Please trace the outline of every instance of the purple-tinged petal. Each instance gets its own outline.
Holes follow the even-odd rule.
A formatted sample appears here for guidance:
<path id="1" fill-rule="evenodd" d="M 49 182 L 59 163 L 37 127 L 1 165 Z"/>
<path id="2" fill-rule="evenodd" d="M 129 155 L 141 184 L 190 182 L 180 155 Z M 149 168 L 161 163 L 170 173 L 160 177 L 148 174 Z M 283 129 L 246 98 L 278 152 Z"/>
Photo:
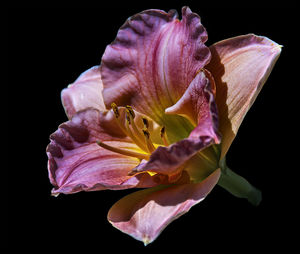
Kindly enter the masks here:
<path id="1" fill-rule="evenodd" d="M 281 52 L 281 46 L 265 37 L 257 36 L 253 34 L 248 34 L 221 41 L 211 46 L 212 58 L 210 64 L 206 67 L 212 74 L 215 80 L 217 89 L 216 96 L 216 101 L 219 113 L 220 128 L 219 129 L 222 135 L 222 152 L 221 157 L 224 157 L 237 133 L 240 125 L 247 112 L 250 108 L 267 79 L 273 67 Z"/>
<path id="2" fill-rule="evenodd" d="M 215 143 L 219 143 L 218 126 L 218 117 L 217 110 L 214 98 L 214 82 L 210 74 L 205 70 L 200 71 L 191 83 L 183 95 L 176 104 L 166 109 L 165 112 L 168 114 L 175 114 L 183 116 L 189 119 L 194 126 L 196 126 L 195 130 L 192 133 L 191 137 L 195 135 L 197 136 L 201 135 L 206 136 L 210 136 L 215 138 Z"/>
<path id="3" fill-rule="evenodd" d="M 120 29 L 114 42 L 107 47 L 103 56 L 101 66 L 101 74 L 104 88 L 103 94 L 105 104 L 108 109 L 113 101 L 119 105 L 130 105 L 140 112 L 147 115 L 160 124 L 161 118 L 164 113 L 165 108 L 169 107 L 177 102 L 199 70 L 209 62 L 210 56 L 210 51 L 204 44 L 207 39 L 207 34 L 205 29 L 200 22 L 200 17 L 191 11 L 187 6 L 182 9 L 182 21 L 176 19 L 177 15 L 173 10 L 168 13 L 160 10 L 147 10 L 135 15 L 128 19 Z"/>
<path id="4" fill-rule="evenodd" d="M 185 213 L 188 212 L 191 207 L 200 202 L 205 198 L 217 183 L 220 175 L 220 170 L 218 169 L 209 176 L 202 182 L 194 184 L 190 184 L 174 185 L 169 187 L 165 186 L 160 186 L 136 192 L 129 195 L 123 198 L 113 205 L 108 214 L 108 220 L 115 227 L 138 240 L 143 241 L 145 245 L 154 241 L 166 226 L 174 220 L 178 218 Z"/>
<path id="5" fill-rule="evenodd" d="M 136 167 L 130 172 L 131 175 L 137 173 L 144 172 L 148 171 L 158 173 L 169 176 L 169 180 L 171 183 L 174 176 L 180 176 L 180 172 L 184 169 L 186 162 L 191 158 L 198 152 L 211 145 L 215 143 L 213 138 L 209 136 L 199 136 L 196 138 L 187 138 L 182 140 L 167 147 L 159 147 L 152 153 L 148 162 L 144 164 L 140 164 Z"/>
<path id="6" fill-rule="evenodd" d="M 105 110 L 105 106 L 103 100 L 102 93 L 103 85 L 101 79 L 100 71 L 99 66 L 94 66 L 86 71 L 80 75 L 74 83 L 68 86 L 68 88 L 63 89 L 61 95 L 62 102 L 66 113 L 70 120 L 76 112 L 92 107 L 101 111 Z"/>
<path id="7" fill-rule="evenodd" d="M 136 176 L 129 182 L 130 177 L 128 173 L 131 169 L 138 165 L 139 159 L 126 156 L 104 149 L 96 144 L 97 140 L 105 141 L 105 143 L 112 146 L 129 150 L 138 150 L 137 146 L 129 141 L 119 128 L 111 111 L 103 113 L 95 109 L 86 109 L 75 114 L 71 120 L 60 125 L 57 131 L 50 136 L 51 141 L 47 148 L 49 177 L 52 184 L 54 185 L 53 194 L 63 193 L 67 194 L 82 191 L 90 191 L 106 189 L 120 189 L 136 187 L 149 187 L 157 185 L 148 174 Z"/>
<path id="8" fill-rule="evenodd" d="M 181 99 L 173 106 L 166 110 L 167 113 L 171 113 L 182 114 L 198 124 L 190 134 L 188 138 L 181 140 L 167 147 L 158 147 L 152 154 L 148 162 L 140 165 L 133 170 L 132 173 L 148 171 L 169 175 L 170 176 L 178 174 L 184 167 L 186 162 L 198 152 L 212 144 L 216 144 L 220 142 L 220 137 L 218 133 L 218 117 L 216 104 L 215 104 L 212 86 L 210 85 L 211 81 L 206 77 L 205 72 L 200 72 L 192 82 Z"/>

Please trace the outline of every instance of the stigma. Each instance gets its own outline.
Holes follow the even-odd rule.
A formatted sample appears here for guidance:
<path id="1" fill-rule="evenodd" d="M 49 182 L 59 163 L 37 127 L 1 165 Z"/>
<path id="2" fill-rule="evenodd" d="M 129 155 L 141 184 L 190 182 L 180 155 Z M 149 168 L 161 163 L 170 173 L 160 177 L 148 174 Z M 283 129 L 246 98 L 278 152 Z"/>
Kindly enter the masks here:
<path id="1" fill-rule="evenodd" d="M 133 143 L 137 145 L 140 151 L 135 150 L 127 149 L 116 147 L 111 146 L 99 140 L 96 142 L 99 146 L 107 150 L 127 156 L 134 157 L 140 160 L 149 160 L 150 156 L 156 149 L 158 145 L 153 143 L 151 135 L 149 128 L 150 124 L 149 122 L 150 120 L 145 117 L 140 118 L 142 119 L 135 119 L 136 115 L 134 111 L 131 106 L 127 105 L 126 107 L 119 108 L 115 102 L 111 104 L 112 111 L 114 115 L 116 123 L 125 135 L 131 139 Z M 169 146 L 165 134 L 165 127 L 163 126 L 160 131 L 160 135 L 162 142 L 165 146 Z M 141 123 L 136 122 L 137 120 L 141 120 Z M 139 126 L 143 126 L 142 128 Z"/>

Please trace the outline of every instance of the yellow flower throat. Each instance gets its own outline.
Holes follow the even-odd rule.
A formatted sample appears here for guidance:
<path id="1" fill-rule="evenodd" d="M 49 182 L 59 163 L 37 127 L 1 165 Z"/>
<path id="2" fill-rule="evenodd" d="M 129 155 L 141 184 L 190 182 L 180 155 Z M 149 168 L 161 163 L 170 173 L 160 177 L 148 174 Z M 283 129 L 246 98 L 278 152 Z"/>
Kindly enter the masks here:
<path id="1" fill-rule="evenodd" d="M 135 113 L 131 106 L 126 105 L 125 110 L 125 124 L 120 122 L 120 113 L 118 108 L 116 104 L 112 102 L 111 106 L 114 113 L 115 118 L 119 128 L 123 131 L 123 133 L 131 139 L 141 150 L 141 152 L 138 152 L 126 149 L 111 146 L 102 142 L 103 141 L 97 141 L 97 144 L 103 148 L 123 155 L 137 158 L 141 160 L 143 159 L 148 160 L 150 156 L 156 149 L 151 139 L 151 136 L 149 130 L 149 122 L 147 118 L 143 117 L 142 119 L 144 127 L 140 130 L 136 125 L 134 120 L 135 116 Z M 165 127 L 163 126 L 160 131 L 160 136 L 164 145 L 167 146 L 169 145 L 166 138 L 165 133 Z"/>

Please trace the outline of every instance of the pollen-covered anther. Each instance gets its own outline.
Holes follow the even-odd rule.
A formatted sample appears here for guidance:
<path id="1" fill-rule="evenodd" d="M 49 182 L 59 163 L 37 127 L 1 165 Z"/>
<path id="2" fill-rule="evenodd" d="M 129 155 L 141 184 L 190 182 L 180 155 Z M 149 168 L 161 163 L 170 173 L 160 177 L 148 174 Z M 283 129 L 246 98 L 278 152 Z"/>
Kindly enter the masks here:
<path id="1" fill-rule="evenodd" d="M 128 123 L 129 125 L 133 122 L 131 120 L 132 118 L 128 110 L 126 108 L 126 114 L 125 115 L 127 123 L 126 124 Z"/>
<path id="2" fill-rule="evenodd" d="M 131 106 L 127 105 L 126 108 L 126 112 L 128 112 L 132 118 L 133 120 L 135 118 L 135 114 Z"/>
<path id="3" fill-rule="evenodd" d="M 119 118 L 120 114 L 117 106 L 116 103 L 111 103 L 111 107 L 113 111 L 116 118 Z"/>

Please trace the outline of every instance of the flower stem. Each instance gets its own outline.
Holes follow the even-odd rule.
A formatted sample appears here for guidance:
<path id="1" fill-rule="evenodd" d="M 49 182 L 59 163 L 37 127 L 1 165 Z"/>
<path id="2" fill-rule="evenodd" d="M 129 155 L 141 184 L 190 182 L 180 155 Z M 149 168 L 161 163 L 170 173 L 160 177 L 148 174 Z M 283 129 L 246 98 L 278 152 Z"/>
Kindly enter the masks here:
<path id="1" fill-rule="evenodd" d="M 258 206 L 261 201 L 262 197 L 261 191 L 252 186 L 246 179 L 240 176 L 227 167 L 228 166 L 224 163 L 221 168 L 221 175 L 219 180 L 218 185 L 222 187 L 235 196 L 241 198 L 246 198 L 252 205 L 257 206 Z"/>

